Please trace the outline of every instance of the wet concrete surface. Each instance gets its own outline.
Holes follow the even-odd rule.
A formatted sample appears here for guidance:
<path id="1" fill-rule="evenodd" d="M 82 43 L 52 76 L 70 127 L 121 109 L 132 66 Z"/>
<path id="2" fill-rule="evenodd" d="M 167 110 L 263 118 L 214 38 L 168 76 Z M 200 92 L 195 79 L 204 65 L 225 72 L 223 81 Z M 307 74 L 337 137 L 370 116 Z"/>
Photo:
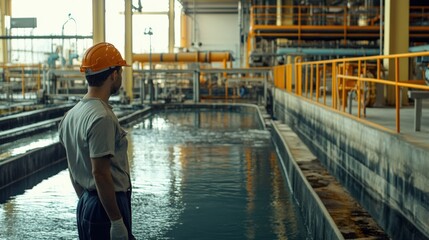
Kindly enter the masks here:
<path id="1" fill-rule="evenodd" d="M 345 239 L 390 239 L 389 237 L 362 206 L 356 201 L 351 196 L 340 184 L 333 176 L 329 174 L 321 163 L 317 160 L 312 161 L 298 162 L 299 167 L 310 184 L 321 200 Z"/>

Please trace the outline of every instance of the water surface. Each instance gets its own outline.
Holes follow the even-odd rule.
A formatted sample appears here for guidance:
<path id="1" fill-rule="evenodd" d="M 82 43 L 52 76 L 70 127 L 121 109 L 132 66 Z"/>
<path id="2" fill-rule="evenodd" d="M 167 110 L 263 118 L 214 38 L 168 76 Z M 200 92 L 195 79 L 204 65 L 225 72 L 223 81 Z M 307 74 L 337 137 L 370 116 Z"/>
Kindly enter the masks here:
<path id="1" fill-rule="evenodd" d="M 277 157 L 267 130 L 262 130 L 255 114 L 234 112 L 212 111 L 182 111 L 180 112 L 161 112 L 153 115 L 128 128 L 129 136 L 129 154 L 133 187 L 133 232 L 138 239 L 309 239 L 308 235 L 301 216 L 279 168 Z M 67 170 L 63 170 L 18 195 L 14 196 L 0 205 L 0 239 L 77 239 L 77 234 L 75 227 L 75 210 L 77 199 L 69 182 Z"/>

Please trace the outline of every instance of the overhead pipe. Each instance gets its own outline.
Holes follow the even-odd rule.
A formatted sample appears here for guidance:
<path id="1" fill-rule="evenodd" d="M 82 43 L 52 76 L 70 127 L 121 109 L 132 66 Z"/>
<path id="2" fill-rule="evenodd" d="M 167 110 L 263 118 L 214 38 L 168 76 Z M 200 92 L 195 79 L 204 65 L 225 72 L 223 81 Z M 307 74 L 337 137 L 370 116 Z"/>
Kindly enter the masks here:
<path id="1" fill-rule="evenodd" d="M 429 45 L 421 45 L 419 46 L 415 46 L 409 47 L 409 52 L 416 52 L 429 51 Z"/>
<path id="2" fill-rule="evenodd" d="M 332 55 L 351 56 L 362 56 L 379 55 L 381 50 L 377 49 L 366 49 L 360 48 L 362 49 L 344 48 L 281 48 L 277 50 L 277 55 L 296 54 L 321 55 L 329 55 L 334 56 Z"/>
<path id="3" fill-rule="evenodd" d="M 230 52 L 215 52 L 209 51 L 201 52 L 193 52 L 171 53 L 162 53 L 140 54 L 133 54 L 133 62 L 140 62 L 142 63 L 151 61 L 152 63 L 161 62 L 206 62 L 204 63 L 218 62 L 233 61 L 233 59 Z"/>

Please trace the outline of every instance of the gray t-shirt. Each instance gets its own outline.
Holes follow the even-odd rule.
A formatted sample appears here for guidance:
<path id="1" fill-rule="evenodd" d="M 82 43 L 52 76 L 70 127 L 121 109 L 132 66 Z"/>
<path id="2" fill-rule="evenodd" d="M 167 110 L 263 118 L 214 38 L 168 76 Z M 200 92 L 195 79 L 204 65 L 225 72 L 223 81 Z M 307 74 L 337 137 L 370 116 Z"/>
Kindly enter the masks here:
<path id="1" fill-rule="evenodd" d="M 92 172 L 91 158 L 110 156 L 111 164 L 111 169 L 115 191 L 126 191 L 130 188 L 129 171 L 129 166 L 127 154 L 127 150 L 128 142 L 126 138 L 126 131 L 121 128 L 117 118 L 110 106 L 99 99 L 95 98 L 86 98 L 77 103 L 64 117 L 59 126 L 59 134 L 60 142 L 65 146 L 69 169 L 75 181 L 85 189 L 90 190 L 95 190 L 96 188 Z"/>

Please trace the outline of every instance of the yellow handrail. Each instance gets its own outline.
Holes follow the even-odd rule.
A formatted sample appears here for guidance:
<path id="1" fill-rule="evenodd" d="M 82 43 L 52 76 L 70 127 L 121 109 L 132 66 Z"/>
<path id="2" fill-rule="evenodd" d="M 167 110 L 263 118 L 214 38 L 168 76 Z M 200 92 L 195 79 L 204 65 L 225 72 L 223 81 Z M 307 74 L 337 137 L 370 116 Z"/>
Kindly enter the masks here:
<path id="1" fill-rule="evenodd" d="M 408 88 L 423 90 L 429 90 L 429 85 L 416 84 L 414 80 L 409 82 L 409 78 L 400 77 L 400 72 L 405 70 L 401 68 L 400 61 L 409 60 L 419 57 L 429 57 L 429 52 L 420 52 L 416 53 L 409 53 L 339 59 L 308 62 L 302 62 L 298 61 L 292 64 L 287 64 L 274 67 L 273 75 L 274 79 L 274 84 L 278 88 L 316 102 L 320 103 L 319 99 L 323 99 L 322 104 L 331 108 L 337 111 L 346 112 L 347 101 L 346 97 L 350 91 L 354 91 L 357 96 L 357 118 L 366 118 L 366 104 L 374 104 L 370 101 L 375 101 L 375 84 L 380 84 L 384 87 L 394 87 L 394 104 L 396 111 L 396 132 L 400 133 L 400 119 L 401 97 L 401 89 Z M 327 100 L 328 94 L 327 88 L 331 89 L 331 101 L 330 106 Z M 391 66 L 387 68 L 382 64 L 383 61 L 387 63 L 389 59 Z M 389 75 L 389 80 L 382 79 Z M 331 84 L 328 83 L 328 79 L 331 79 Z M 422 83 L 422 79 L 418 79 Z M 409 64 L 404 64 L 408 67 Z"/>
<path id="2" fill-rule="evenodd" d="M 25 98 L 27 87 L 29 84 L 34 83 L 35 86 L 32 89 L 32 91 L 39 91 L 41 87 L 41 82 L 42 64 L 8 64 L 6 65 L 4 64 L 0 66 L 4 78 L 3 81 L 8 83 L 15 82 L 18 84 L 20 83 L 22 96 Z M 26 70 L 30 70 L 30 74 L 26 73 Z M 10 73 L 13 71 L 17 74 L 13 75 Z M 34 82 L 31 81 L 34 80 Z"/>

